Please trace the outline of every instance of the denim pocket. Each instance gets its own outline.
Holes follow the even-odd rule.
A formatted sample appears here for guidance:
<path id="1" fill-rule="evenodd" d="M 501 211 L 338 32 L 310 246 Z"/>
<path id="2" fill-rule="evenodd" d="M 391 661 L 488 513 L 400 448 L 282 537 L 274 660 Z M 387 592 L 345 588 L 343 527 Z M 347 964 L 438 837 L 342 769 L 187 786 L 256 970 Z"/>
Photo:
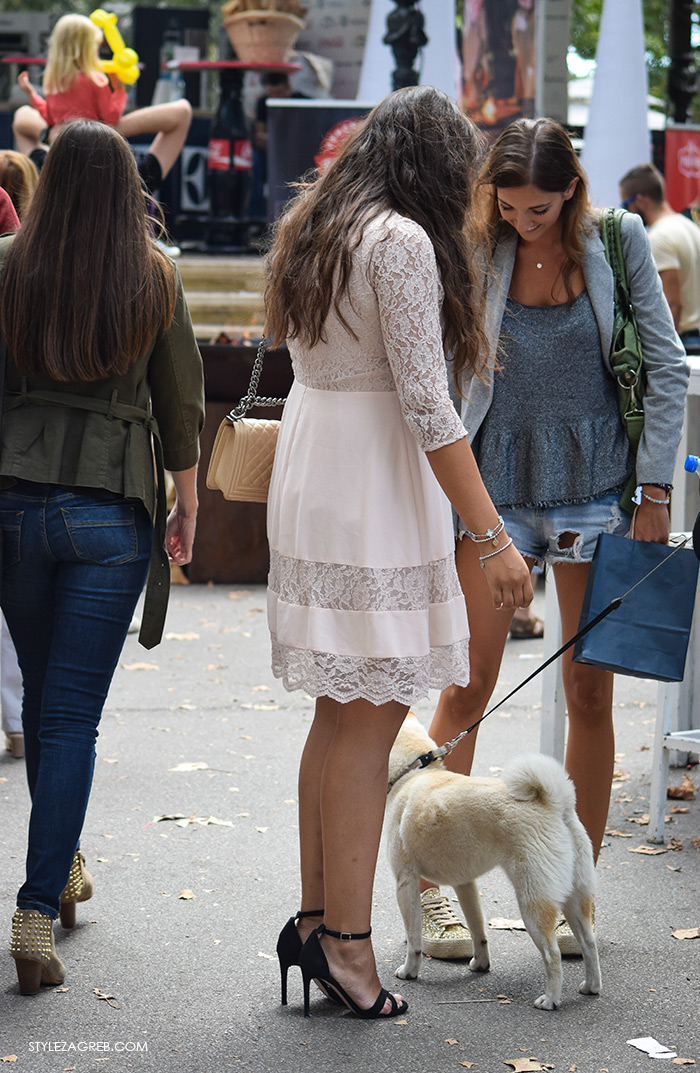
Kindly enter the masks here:
<path id="1" fill-rule="evenodd" d="M 20 559 L 20 540 L 23 511 L 0 510 L 0 531 L 2 542 L 2 568 L 5 569 L 18 563 Z"/>
<path id="2" fill-rule="evenodd" d="M 105 566 L 125 564 L 138 557 L 138 537 L 133 504 L 122 501 L 91 502 L 62 509 L 61 513 L 77 559 L 81 561 Z"/>

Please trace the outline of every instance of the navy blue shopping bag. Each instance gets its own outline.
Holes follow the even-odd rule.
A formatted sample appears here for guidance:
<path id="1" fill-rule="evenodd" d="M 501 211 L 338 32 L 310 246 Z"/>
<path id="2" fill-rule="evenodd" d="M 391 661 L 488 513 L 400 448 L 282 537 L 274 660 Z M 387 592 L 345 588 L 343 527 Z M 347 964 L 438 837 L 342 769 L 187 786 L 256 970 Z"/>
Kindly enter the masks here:
<path id="1" fill-rule="evenodd" d="M 608 534 L 600 534 L 589 575 L 579 626 L 581 630 L 614 599 L 628 593 L 620 605 L 576 643 L 573 650 L 573 660 L 622 674 L 665 681 L 680 681 L 683 677 L 696 593 L 699 563 L 693 551 L 655 543 L 650 543 Z M 657 565 L 658 569 L 632 591 L 627 592 Z"/>

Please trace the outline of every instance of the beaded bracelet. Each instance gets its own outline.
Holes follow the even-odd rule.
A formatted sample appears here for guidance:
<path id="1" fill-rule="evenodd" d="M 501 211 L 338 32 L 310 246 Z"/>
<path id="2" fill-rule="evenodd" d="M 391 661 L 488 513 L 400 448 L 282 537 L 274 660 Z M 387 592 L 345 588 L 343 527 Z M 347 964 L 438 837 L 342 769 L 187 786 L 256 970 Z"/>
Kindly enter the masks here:
<path id="1" fill-rule="evenodd" d="M 659 499 L 651 496 L 641 490 L 641 496 L 650 502 L 660 505 L 670 505 L 670 495 L 663 499 Z"/>
<path id="2" fill-rule="evenodd" d="M 465 528 L 465 533 L 474 543 L 485 543 L 492 542 L 495 548 L 497 545 L 497 538 L 504 529 L 504 522 L 502 517 L 498 515 L 497 523 L 495 527 L 487 529 L 485 534 L 475 534 Z"/>
<path id="3" fill-rule="evenodd" d="M 485 562 L 489 559 L 498 555 L 514 543 L 511 537 L 506 543 L 495 551 L 479 557 L 481 566 L 483 568 L 485 568 Z"/>

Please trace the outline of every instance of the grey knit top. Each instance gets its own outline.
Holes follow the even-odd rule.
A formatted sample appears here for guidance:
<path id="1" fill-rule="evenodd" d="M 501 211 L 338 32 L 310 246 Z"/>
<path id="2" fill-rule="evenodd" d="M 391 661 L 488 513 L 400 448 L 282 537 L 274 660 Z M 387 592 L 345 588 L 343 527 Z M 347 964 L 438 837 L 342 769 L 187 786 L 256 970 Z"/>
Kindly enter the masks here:
<path id="1" fill-rule="evenodd" d="M 599 330 L 588 293 L 584 290 L 571 305 L 525 306 L 508 297 L 502 323 L 500 338 L 502 370 L 494 376 L 494 398 L 473 445 L 485 485 L 496 507 L 543 507 L 586 502 L 607 493 L 622 492 L 634 464 L 618 409 L 615 384 L 603 361 Z"/>

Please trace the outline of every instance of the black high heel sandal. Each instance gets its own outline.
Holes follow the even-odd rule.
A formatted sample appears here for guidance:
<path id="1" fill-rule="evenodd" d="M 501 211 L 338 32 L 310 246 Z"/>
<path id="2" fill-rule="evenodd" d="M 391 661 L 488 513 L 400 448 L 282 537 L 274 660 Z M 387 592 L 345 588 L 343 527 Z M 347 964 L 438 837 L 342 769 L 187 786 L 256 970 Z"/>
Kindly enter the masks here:
<path id="1" fill-rule="evenodd" d="M 280 933 L 277 944 L 276 950 L 279 961 L 281 977 L 281 1005 L 287 1005 L 287 979 L 288 969 L 292 966 L 299 965 L 299 959 L 303 945 L 296 926 L 297 921 L 306 917 L 323 916 L 323 910 L 318 911 L 300 911 L 289 919 Z"/>
<path id="2" fill-rule="evenodd" d="M 363 1019 L 377 1019 L 394 1017 L 405 1012 L 408 1008 L 408 1003 L 403 999 L 399 1002 L 392 993 L 382 988 L 375 1003 L 367 1009 L 360 1008 L 357 1004 L 339 983 L 331 976 L 327 959 L 320 941 L 321 935 L 326 934 L 341 941 L 362 940 L 371 937 L 371 929 L 364 933 L 343 933 L 331 930 L 321 924 L 317 930 L 311 933 L 302 948 L 299 958 L 299 963 L 302 973 L 304 992 L 304 1017 L 310 1016 L 309 1003 L 310 982 L 314 979 L 328 996 L 343 1004 L 357 1017 Z M 382 1012 L 388 999 L 392 1008 L 386 1013 Z"/>

